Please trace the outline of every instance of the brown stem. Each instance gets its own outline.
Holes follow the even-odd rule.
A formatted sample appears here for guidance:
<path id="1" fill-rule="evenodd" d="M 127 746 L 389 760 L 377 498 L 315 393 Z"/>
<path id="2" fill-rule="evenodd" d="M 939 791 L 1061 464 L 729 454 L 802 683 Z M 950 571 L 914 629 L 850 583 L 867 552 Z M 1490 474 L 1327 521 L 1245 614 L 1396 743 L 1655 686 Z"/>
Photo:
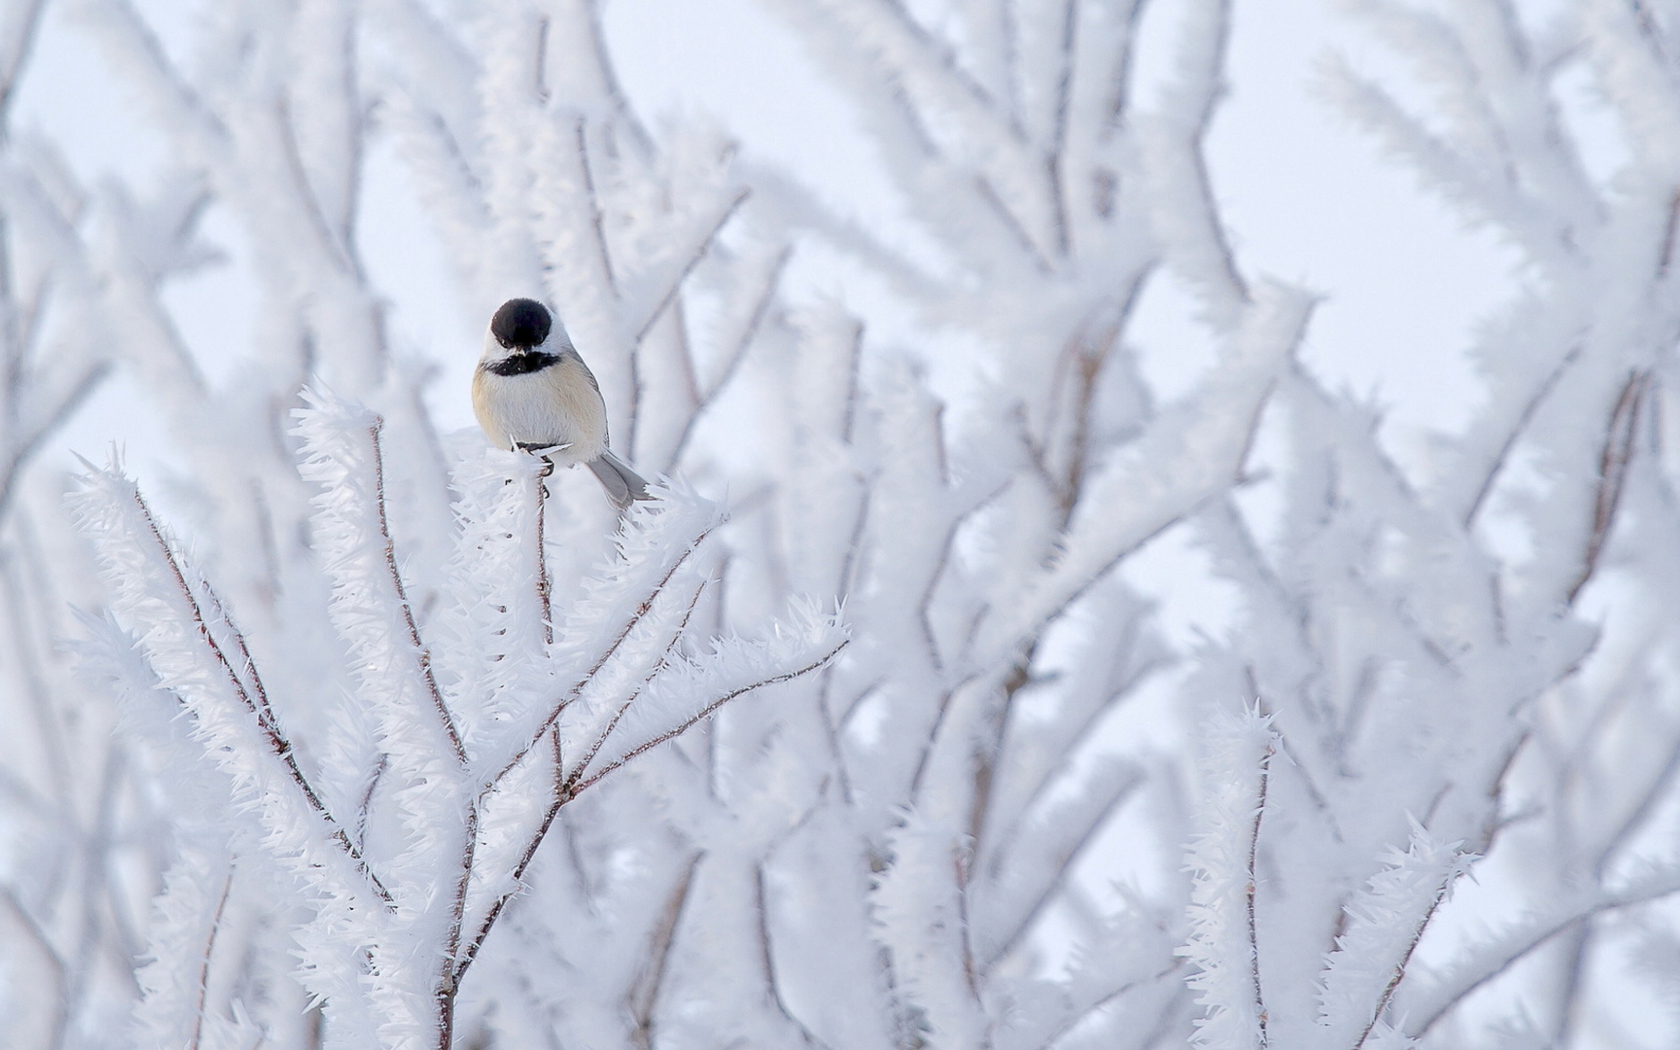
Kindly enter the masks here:
<path id="1" fill-rule="evenodd" d="M 1362 1050 L 1379 1020 L 1391 1001 L 1398 986 L 1404 977 L 1411 957 L 1436 912 L 1445 899 L 1453 879 L 1450 874 L 1443 882 L 1428 910 L 1415 930 L 1403 955 L 1397 962 L 1373 1012 L 1352 1050 Z"/>
<path id="2" fill-rule="evenodd" d="M 1651 373 L 1643 370 L 1632 373 L 1625 384 L 1612 412 L 1599 462 L 1599 484 L 1594 503 L 1591 529 L 1580 572 L 1567 591 L 1566 604 L 1572 605 L 1583 588 L 1593 577 L 1612 528 L 1632 457 L 1641 405 L 1650 383 Z"/>
<path id="3" fill-rule="evenodd" d="M 638 683 L 636 687 L 624 700 L 617 711 L 585 752 L 581 760 L 571 774 L 562 776 L 569 787 L 574 786 L 628 711 L 640 696 L 642 692 L 668 664 L 672 654 L 682 638 L 706 586 L 703 580 L 690 600 L 683 617 L 672 634 L 657 665 Z"/>
<path id="4" fill-rule="evenodd" d="M 693 855 L 668 900 L 659 925 L 655 929 L 648 954 L 649 963 L 629 998 L 628 1007 L 636 1026 L 630 1037 L 637 1050 L 653 1050 L 654 1021 L 653 1015 L 668 966 L 677 928 L 681 920 L 698 867 L 705 854 L 700 850 Z"/>
<path id="5" fill-rule="evenodd" d="M 528 742 L 517 751 L 485 786 L 480 797 L 500 784 L 544 738 L 557 722 L 564 708 L 579 697 L 587 686 L 623 645 L 630 634 L 648 614 L 664 588 L 717 526 L 711 523 L 695 537 L 643 600 L 618 634 L 595 662 L 551 709 Z"/>
<path id="6" fill-rule="evenodd" d="M 262 687 L 241 634 L 235 630 L 235 639 L 253 676 L 254 693 L 245 686 L 228 657 L 209 629 L 202 607 L 152 512 L 136 487 L 134 499 L 188 608 L 190 617 L 199 635 L 214 659 L 222 668 L 239 700 L 255 716 L 264 741 L 271 753 L 280 759 L 307 803 L 329 826 L 332 838 L 354 862 L 358 870 L 370 883 L 387 906 L 395 904 L 392 896 L 372 870 L 342 825 L 335 819 L 298 765 L 292 745 L 284 734 Z M 221 605 L 206 581 L 204 586 L 210 600 Z"/>
<path id="7" fill-rule="evenodd" d="M 192 1036 L 188 1044 L 188 1050 L 199 1050 L 207 999 L 209 973 L 214 949 L 231 888 L 233 873 L 231 868 L 225 880 L 217 905 L 214 911 L 206 941 L 197 987 L 196 1011 Z"/>
<path id="8" fill-rule="evenodd" d="M 463 929 L 467 895 L 474 866 L 479 825 L 479 807 L 475 804 L 468 809 L 460 871 L 455 892 L 450 927 L 448 932 L 435 996 L 439 1011 L 439 1037 L 438 1050 L 451 1050 L 456 997 L 459 985 L 459 972 L 456 961 Z"/>
<path id="9" fill-rule="evenodd" d="M 1664 236 L 1660 252 L 1657 272 L 1659 277 L 1666 276 L 1671 266 L 1676 245 L 1677 232 L 1680 232 L 1680 189 L 1676 189 L 1671 196 Z"/>
<path id="10" fill-rule="evenodd" d="M 732 691 L 715 700 L 677 727 L 636 746 L 589 777 L 574 784 L 570 778 L 558 786 L 537 832 L 528 842 L 512 873 L 512 888 L 499 895 L 480 924 L 473 938 L 462 951 L 454 972 L 454 983 L 456 987 L 476 957 L 490 931 L 506 906 L 521 887 L 525 873 L 562 807 L 583 791 L 628 762 L 656 746 L 680 735 L 714 713 L 727 702 L 754 690 L 794 679 L 822 667 L 835 657 L 848 643 L 843 642 L 808 666 L 767 678 Z"/>
<path id="11" fill-rule="evenodd" d="M 374 458 L 377 515 L 387 568 L 396 593 L 411 643 L 417 655 L 420 672 L 457 762 L 464 767 L 468 760 L 463 744 L 443 697 L 431 664 L 431 654 L 422 642 L 410 602 L 397 565 L 387 514 L 382 447 L 380 436 L 384 420 L 376 415 L 369 431 Z"/>
<path id="12" fill-rule="evenodd" d="M 542 625 L 545 645 L 552 645 L 554 640 L 551 603 L 552 587 L 546 559 L 545 519 L 547 491 L 547 478 L 552 475 L 554 468 L 553 461 L 544 457 L 544 465 L 536 475 L 536 511 L 535 534 L 537 570 L 537 590 L 541 608 Z"/>
<path id="13" fill-rule="evenodd" d="M 740 696 L 764 687 L 789 681 L 821 668 L 835 658 L 849 642 L 842 641 L 826 654 L 807 666 L 763 679 L 759 681 L 733 690 L 716 699 L 679 725 L 632 748 L 621 757 L 606 765 L 592 775 L 577 782 L 571 793 L 574 797 L 603 778 L 645 752 L 684 733 L 695 725 L 709 717 L 728 702 Z"/>
<path id="14" fill-rule="evenodd" d="M 1268 794 L 1270 761 L 1275 753 L 1275 746 L 1269 743 L 1262 761 L 1258 796 L 1251 832 L 1247 862 L 1245 900 L 1250 960 L 1250 973 L 1260 1035 L 1259 1046 L 1263 1048 L 1269 1045 L 1268 1019 L 1259 972 L 1256 907 L 1258 842 Z"/>
<path id="15" fill-rule="evenodd" d="M 721 211 L 679 270 L 673 276 L 660 297 L 635 332 L 633 341 L 637 346 L 643 341 L 676 297 L 684 282 L 709 251 L 721 229 L 744 203 L 750 194 L 749 190 L 741 189 Z"/>

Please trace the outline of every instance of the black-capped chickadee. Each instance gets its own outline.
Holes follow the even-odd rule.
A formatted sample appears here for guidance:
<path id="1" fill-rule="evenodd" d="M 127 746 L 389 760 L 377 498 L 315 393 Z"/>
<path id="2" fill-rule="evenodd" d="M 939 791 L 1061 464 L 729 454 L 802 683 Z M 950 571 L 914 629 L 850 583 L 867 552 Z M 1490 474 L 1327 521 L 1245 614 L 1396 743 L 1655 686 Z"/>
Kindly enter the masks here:
<path id="1" fill-rule="evenodd" d="M 501 448 L 540 451 L 559 467 L 585 463 L 600 481 L 609 499 L 621 510 L 637 499 L 649 499 L 646 482 L 609 450 L 606 409 L 596 380 L 573 346 L 565 330 L 540 302 L 518 297 L 505 303 L 495 312 L 484 339 L 483 354 L 473 377 L 472 396 L 476 417 L 489 439 Z"/>

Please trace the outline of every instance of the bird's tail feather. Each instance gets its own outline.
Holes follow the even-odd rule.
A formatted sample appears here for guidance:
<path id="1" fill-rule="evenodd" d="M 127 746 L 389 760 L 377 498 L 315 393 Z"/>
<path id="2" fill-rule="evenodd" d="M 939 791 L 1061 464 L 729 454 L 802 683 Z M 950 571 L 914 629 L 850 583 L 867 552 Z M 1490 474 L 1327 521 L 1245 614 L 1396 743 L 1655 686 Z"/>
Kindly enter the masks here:
<path id="1" fill-rule="evenodd" d="M 646 481 L 608 449 L 596 458 L 588 461 L 587 465 L 601 483 L 612 503 L 620 510 L 628 508 L 633 501 L 650 499 Z"/>

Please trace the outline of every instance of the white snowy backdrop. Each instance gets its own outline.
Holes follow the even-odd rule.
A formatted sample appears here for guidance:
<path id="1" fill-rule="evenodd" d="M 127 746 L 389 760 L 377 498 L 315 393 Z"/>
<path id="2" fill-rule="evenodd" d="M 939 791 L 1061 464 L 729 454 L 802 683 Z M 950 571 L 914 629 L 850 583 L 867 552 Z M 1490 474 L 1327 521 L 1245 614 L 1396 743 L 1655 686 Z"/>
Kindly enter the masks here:
<path id="1" fill-rule="evenodd" d="M 1680 322 L 1680 3 L 1609 0 L 1288 3 L 1241 0 L 234 1 L 6 0 L 0 32 L 0 1043 L 8 1047 L 946 1047 L 1662 1047 L 1680 1037 L 1680 600 L 1680 424 L 1671 405 Z M 484 317 L 516 293 L 550 300 L 602 381 L 620 453 L 671 483 L 620 521 L 588 478 L 484 447 L 463 395 Z"/>

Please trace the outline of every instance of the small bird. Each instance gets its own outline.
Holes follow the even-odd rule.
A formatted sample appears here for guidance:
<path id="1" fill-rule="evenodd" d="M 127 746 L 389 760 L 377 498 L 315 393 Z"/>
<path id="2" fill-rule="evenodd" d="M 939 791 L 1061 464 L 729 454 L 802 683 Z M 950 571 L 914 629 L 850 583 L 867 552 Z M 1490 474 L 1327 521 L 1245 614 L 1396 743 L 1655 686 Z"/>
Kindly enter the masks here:
<path id="1" fill-rule="evenodd" d="M 650 499 L 645 480 L 609 450 L 606 410 L 596 379 L 573 346 L 564 328 L 540 302 L 519 297 L 505 302 L 495 313 L 484 338 L 483 353 L 473 378 L 472 396 L 476 417 L 490 441 L 502 448 L 539 452 L 558 466 L 587 465 L 601 483 L 612 503 L 622 511 L 636 499 Z"/>

